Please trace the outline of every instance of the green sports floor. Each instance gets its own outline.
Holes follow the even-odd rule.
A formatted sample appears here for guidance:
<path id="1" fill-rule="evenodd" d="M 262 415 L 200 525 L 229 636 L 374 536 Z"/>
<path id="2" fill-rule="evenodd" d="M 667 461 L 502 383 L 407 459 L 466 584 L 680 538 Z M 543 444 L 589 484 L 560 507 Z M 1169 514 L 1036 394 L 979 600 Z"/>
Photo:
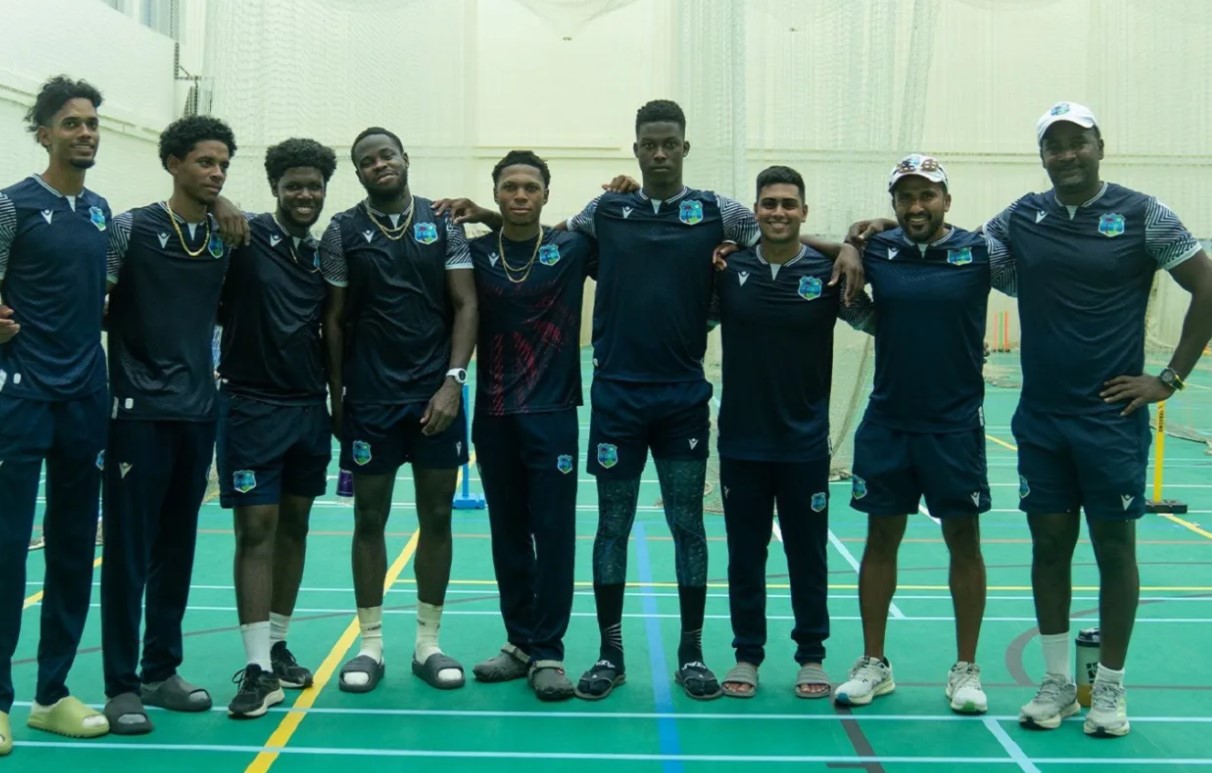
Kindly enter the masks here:
<path id="1" fill-rule="evenodd" d="M 852 713 L 823 700 L 796 699 L 785 560 L 774 536 L 769 568 L 770 643 L 756 698 L 694 702 L 671 681 L 679 629 L 673 553 L 652 465 L 645 472 L 629 564 L 631 587 L 624 612 L 629 678 L 606 702 L 541 705 L 521 681 L 487 686 L 470 680 L 470 665 L 495 653 L 504 636 L 498 613 L 485 510 L 456 511 L 454 570 L 443 623 L 443 649 L 468 667 L 468 685 L 459 691 L 437 692 L 412 675 L 408 666 L 415 627 L 412 569 L 416 522 L 409 468 L 402 469 L 388 535 L 390 591 L 385 602 L 386 679 L 371 695 L 340 693 L 332 674 L 357 647 L 349 564 L 352 506 L 335 496 L 335 464 L 330 492 L 314 509 L 307 567 L 289 639 L 294 654 L 318 673 L 316 683 L 256 721 L 232 721 L 224 710 L 235 689 L 230 677 L 244 662 L 234 605 L 230 514 L 213 502 L 204 505 L 186 634 L 185 677 L 211 690 L 216 707 L 204 716 L 151 711 L 156 731 L 144 737 L 76 741 L 29 730 L 24 725 L 34 686 L 42 552 L 31 553 L 25 628 L 14 666 L 18 702 L 12 715 L 16 747 L 0 770 L 145 771 L 328 771 L 346 761 L 386 770 L 566 771 L 794 770 L 855 769 L 896 771 L 1059 770 L 1063 766 L 1108 766 L 1125 770 L 1191 770 L 1212 768 L 1212 677 L 1203 667 L 1212 638 L 1212 462 L 1205 445 L 1171 440 L 1167 446 L 1166 496 L 1187 501 L 1192 511 L 1181 519 L 1149 515 L 1139 524 L 1142 600 L 1127 676 L 1132 733 L 1123 739 L 1089 739 L 1082 733 L 1080 716 L 1049 732 L 1021 730 L 1015 719 L 1042 669 L 1029 586 L 1030 540 L 1017 504 L 1017 477 L 1009 422 L 1018 394 L 1013 388 L 990 387 L 986 402 L 988 453 L 994 510 L 982 519 L 990 594 L 979 653 L 991 709 L 984 718 L 952 715 L 942 689 L 954 655 L 952 611 L 947 589 L 947 556 L 937 525 L 924 514 L 911 522 L 901 554 L 899 591 L 890 615 L 889 652 L 899 685 L 895 693 Z M 864 518 L 847 508 L 848 483 L 837 483 L 831 517 L 830 598 L 833 626 L 826 668 L 839 681 L 861 650 L 855 571 L 864 546 Z M 597 657 L 590 559 L 595 523 L 594 488 L 580 460 L 576 594 L 566 661 L 573 679 Z M 704 645 L 707 662 L 721 675 L 731 664 L 723 519 L 709 513 L 710 582 Z M 98 592 L 69 685 L 84 701 L 103 702 Z M 1074 560 L 1074 631 L 1095 623 L 1097 573 L 1089 543 L 1083 539 Z M 1212 397 L 1212 377 L 1201 372 L 1188 393 Z M 995 354 L 991 365 L 1016 372 L 1016 354 Z M 582 445 L 587 435 L 588 409 L 582 409 Z"/>

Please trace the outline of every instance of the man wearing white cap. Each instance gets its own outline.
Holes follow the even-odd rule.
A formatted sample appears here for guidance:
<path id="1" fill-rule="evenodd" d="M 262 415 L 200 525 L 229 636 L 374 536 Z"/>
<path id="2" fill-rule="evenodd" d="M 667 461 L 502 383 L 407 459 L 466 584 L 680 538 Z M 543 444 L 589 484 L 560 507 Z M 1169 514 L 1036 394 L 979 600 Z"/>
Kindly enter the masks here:
<path id="1" fill-rule="evenodd" d="M 1099 179 L 1104 146 L 1095 117 L 1088 108 L 1070 101 L 1055 104 L 1036 124 L 1039 153 L 1054 189 L 1024 196 L 986 224 L 984 232 L 1006 244 L 1014 259 L 1018 278 L 1023 388 L 1012 426 L 1019 448 L 1020 508 L 1027 513 L 1033 540 L 1032 583 L 1047 672 L 1034 699 L 1021 708 L 1021 724 L 1051 729 L 1078 710 L 1069 657 L 1070 638 L 1071 562 L 1084 509 L 1100 573 L 1100 662 L 1084 731 L 1093 736 L 1123 736 L 1129 731 L 1122 674 L 1139 596 L 1139 577 L 1135 554 L 1135 522 L 1145 511 L 1145 474 L 1151 435 L 1146 404 L 1168 399 L 1180 391 L 1212 334 L 1212 262 L 1170 209 L 1150 196 Z M 1180 339 L 1167 367 L 1157 374 L 1144 374 L 1144 322 L 1153 276 L 1160 267 L 1193 296 Z"/>
<path id="2" fill-rule="evenodd" d="M 868 536 L 860 570 L 859 593 L 865 651 L 834 695 L 837 704 L 864 705 L 895 690 L 892 667 L 884 653 L 888 613 L 897 582 L 897 554 L 910 514 L 917 513 L 923 497 L 930 514 L 939 520 L 950 554 L 950 586 L 955 610 L 957 658 L 949 673 L 945 693 L 953 711 L 980 714 L 988 709 L 975 656 L 986 598 L 986 571 L 980 547 L 978 515 L 990 509 L 983 430 L 983 346 L 990 285 L 1013 295 L 1013 266 L 1001 243 L 945 224 L 951 201 L 945 169 L 935 158 L 914 153 L 900 161 L 890 174 L 888 186 L 897 222 L 884 221 L 885 230 L 865 243 L 863 259 L 876 310 L 874 388 L 856 437 L 851 507 L 868 514 Z"/>

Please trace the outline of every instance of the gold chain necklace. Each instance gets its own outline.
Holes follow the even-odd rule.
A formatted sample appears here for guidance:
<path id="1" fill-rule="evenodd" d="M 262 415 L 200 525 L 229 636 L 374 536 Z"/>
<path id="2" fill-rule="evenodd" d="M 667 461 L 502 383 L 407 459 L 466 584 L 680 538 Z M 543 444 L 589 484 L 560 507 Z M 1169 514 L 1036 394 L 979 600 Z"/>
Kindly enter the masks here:
<path id="1" fill-rule="evenodd" d="M 206 218 L 206 237 L 201 246 L 195 251 L 191 251 L 183 233 L 177 221 L 177 217 L 166 200 L 162 205 L 168 214 L 171 223 L 182 247 L 186 254 L 190 257 L 199 257 L 208 247 L 211 240 L 211 230 L 209 217 Z"/>
<path id="2" fill-rule="evenodd" d="M 294 246 L 295 237 L 286 230 L 274 214 L 274 221 L 280 231 L 288 242 L 288 249 L 294 262 L 311 273 L 315 273 L 320 270 L 318 266 L 314 265 L 314 259 L 312 266 L 305 265 L 300 260 Z M 300 239 L 301 243 L 306 239 Z"/>
<path id="3" fill-rule="evenodd" d="M 405 222 L 401 225 L 397 227 L 388 226 L 384 224 L 377 218 L 367 202 L 361 202 L 366 213 L 369 218 L 385 237 L 392 241 L 397 241 L 402 238 L 411 224 L 415 208 L 415 197 L 411 197 L 410 203 L 405 213 L 406 217 Z"/>
<path id="4" fill-rule="evenodd" d="M 518 284 L 523 283 L 528 277 L 542 244 L 544 235 L 541 226 L 540 228 L 533 251 L 527 263 L 523 266 L 513 267 L 507 262 L 503 241 L 503 227 L 498 233 L 498 253 L 507 278 L 511 283 Z M 525 271 L 522 276 L 515 279 L 514 274 Z"/>

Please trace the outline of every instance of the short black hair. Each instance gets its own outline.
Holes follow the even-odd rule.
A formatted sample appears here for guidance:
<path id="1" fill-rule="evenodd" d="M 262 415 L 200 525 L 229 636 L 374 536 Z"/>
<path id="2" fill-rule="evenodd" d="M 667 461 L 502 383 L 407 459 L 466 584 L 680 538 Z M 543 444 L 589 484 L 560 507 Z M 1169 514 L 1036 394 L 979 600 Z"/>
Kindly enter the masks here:
<path id="1" fill-rule="evenodd" d="M 789 167 L 776 165 L 767 168 L 758 175 L 756 182 L 756 197 L 760 198 L 762 189 L 767 186 L 777 184 L 789 184 L 797 187 L 801 203 L 805 200 L 805 186 L 802 176 L 795 170 Z"/>
<path id="2" fill-rule="evenodd" d="M 74 80 L 65 75 L 60 75 L 52 78 L 43 84 L 36 97 L 34 103 L 28 110 L 25 117 L 28 131 L 35 134 L 41 126 L 48 126 L 56 113 L 70 100 L 80 98 L 89 100 L 95 108 L 99 107 L 103 100 L 101 93 L 93 86 L 84 80 Z"/>
<path id="3" fill-rule="evenodd" d="M 642 125 L 650 123 L 663 122 L 676 123 L 684 134 L 686 127 L 686 118 L 682 109 L 675 101 L 661 99 L 650 101 L 639 108 L 636 115 L 635 128 L 637 136 Z"/>
<path id="4" fill-rule="evenodd" d="M 196 115 L 181 118 L 173 122 L 161 133 L 159 141 L 159 153 L 162 165 L 167 170 L 169 157 L 185 158 L 199 142 L 212 141 L 222 142 L 227 146 L 229 155 L 234 157 L 237 148 L 232 130 L 226 123 L 210 116 Z"/>
<path id="5" fill-rule="evenodd" d="M 351 161 L 357 166 L 357 160 L 354 155 L 354 151 L 356 147 L 361 141 L 367 137 L 375 135 L 382 135 L 391 139 L 397 147 L 401 153 L 405 153 L 403 144 L 400 138 L 391 131 L 381 127 L 373 126 L 365 129 L 356 136 L 350 148 Z"/>
<path id="6" fill-rule="evenodd" d="M 545 188 L 549 186 L 551 177 L 548 166 L 545 161 L 532 151 L 528 150 L 511 150 L 493 167 L 492 174 L 494 189 L 504 169 L 514 165 L 525 165 L 535 167 L 540 171 Z"/>
<path id="7" fill-rule="evenodd" d="M 289 168 L 308 167 L 319 169 L 326 184 L 336 169 L 336 154 L 329 148 L 312 139 L 291 138 L 272 146 L 266 151 L 265 166 L 268 180 L 271 188 L 276 188 L 278 182 Z"/>

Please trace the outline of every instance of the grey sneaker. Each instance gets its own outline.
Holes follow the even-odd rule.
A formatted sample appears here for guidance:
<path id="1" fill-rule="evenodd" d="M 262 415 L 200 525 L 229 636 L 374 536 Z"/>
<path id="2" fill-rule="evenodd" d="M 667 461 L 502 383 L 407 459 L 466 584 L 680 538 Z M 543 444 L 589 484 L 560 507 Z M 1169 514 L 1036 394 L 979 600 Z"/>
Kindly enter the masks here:
<path id="1" fill-rule="evenodd" d="M 1019 723 L 1025 726 L 1046 729 L 1056 729 L 1063 719 L 1079 712 L 1080 708 L 1076 698 L 1076 685 L 1064 676 L 1047 672 L 1040 687 L 1031 702 L 1020 708 Z"/>
<path id="2" fill-rule="evenodd" d="M 1095 680 L 1092 690 L 1091 708 L 1086 717 L 1083 731 L 1088 735 L 1100 737 L 1121 737 L 1129 733 L 1130 727 L 1126 710 L 1126 692 L 1123 686 Z"/>
<path id="3" fill-rule="evenodd" d="M 891 665 L 884 659 L 864 656 L 858 660 L 849 672 L 848 679 L 836 688 L 834 694 L 835 702 L 842 705 L 867 705 L 876 697 L 888 694 L 896 690 Z"/>

